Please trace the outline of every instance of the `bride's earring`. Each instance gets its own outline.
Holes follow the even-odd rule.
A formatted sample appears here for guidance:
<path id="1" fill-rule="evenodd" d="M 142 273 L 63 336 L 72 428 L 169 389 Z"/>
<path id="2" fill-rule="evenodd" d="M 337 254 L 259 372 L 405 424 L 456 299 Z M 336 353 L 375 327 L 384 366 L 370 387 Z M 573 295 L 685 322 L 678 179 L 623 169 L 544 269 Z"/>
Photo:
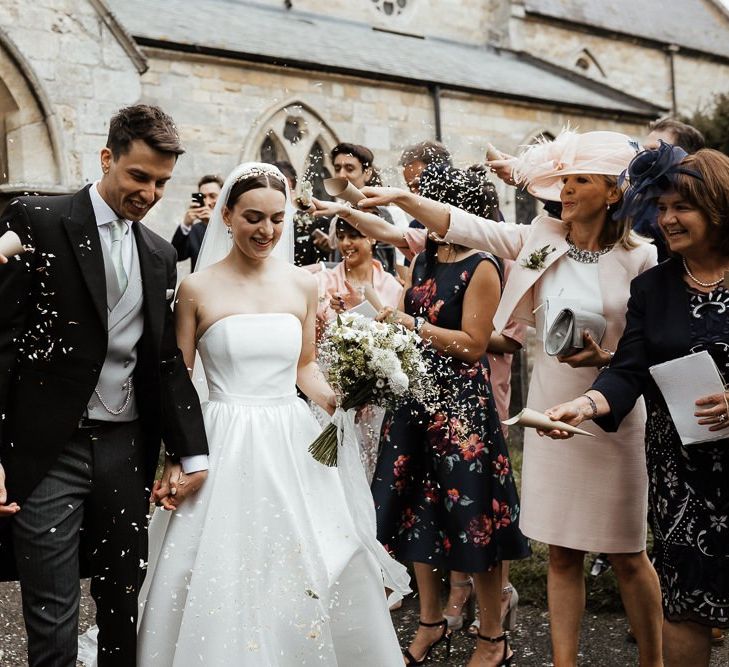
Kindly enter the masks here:
<path id="1" fill-rule="evenodd" d="M 232 230 L 231 226 L 227 226 L 226 224 L 227 230 L 227 234 L 230 239 L 232 239 Z"/>

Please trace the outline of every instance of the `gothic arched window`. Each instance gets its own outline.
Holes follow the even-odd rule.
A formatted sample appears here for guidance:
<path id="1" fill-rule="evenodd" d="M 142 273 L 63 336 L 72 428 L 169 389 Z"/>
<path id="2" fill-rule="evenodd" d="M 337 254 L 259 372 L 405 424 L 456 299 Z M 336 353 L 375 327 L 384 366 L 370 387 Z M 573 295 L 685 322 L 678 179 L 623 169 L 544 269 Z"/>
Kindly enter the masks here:
<path id="1" fill-rule="evenodd" d="M 329 199 L 323 188 L 323 179 L 330 177 L 332 172 L 329 152 L 339 142 L 333 132 L 317 113 L 301 102 L 292 102 L 271 112 L 268 117 L 258 124 L 259 132 L 249 140 L 248 149 L 243 152 L 248 156 L 255 154 L 257 159 L 266 162 L 285 160 L 291 163 L 297 174 L 298 184 L 305 180 L 312 183 L 314 194 L 317 198 Z"/>

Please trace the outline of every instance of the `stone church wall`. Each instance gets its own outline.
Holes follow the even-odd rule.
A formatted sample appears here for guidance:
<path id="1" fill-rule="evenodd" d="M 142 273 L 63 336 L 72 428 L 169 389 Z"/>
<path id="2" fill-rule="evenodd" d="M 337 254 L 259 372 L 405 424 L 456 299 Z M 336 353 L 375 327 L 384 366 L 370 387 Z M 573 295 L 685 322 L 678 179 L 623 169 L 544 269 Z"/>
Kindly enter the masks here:
<path id="1" fill-rule="evenodd" d="M 138 70 L 90 2 L 75 0 L 35 0 L 31 2 L 0 2 L 0 24 L 3 34 L 0 40 L 0 56 L 10 70 L 8 52 L 13 50 L 19 53 L 34 79 L 35 95 L 48 101 L 47 116 L 44 121 L 46 127 L 38 127 L 22 141 L 9 141 L 8 158 L 11 168 L 11 180 L 18 182 L 54 184 L 72 189 L 98 176 L 98 149 L 105 143 L 108 118 L 112 112 L 139 99 L 142 91 Z M 54 151 L 59 167 L 47 164 L 47 158 L 37 160 L 44 152 L 33 149 L 35 141 L 50 142 L 49 136 L 55 137 Z M 6 120 L 6 124 L 22 123 L 13 130 L 22 135 L 23 119 L 12 114 Z M 29 123 L 38 123 L 37 119 L 28 119 Z"/>

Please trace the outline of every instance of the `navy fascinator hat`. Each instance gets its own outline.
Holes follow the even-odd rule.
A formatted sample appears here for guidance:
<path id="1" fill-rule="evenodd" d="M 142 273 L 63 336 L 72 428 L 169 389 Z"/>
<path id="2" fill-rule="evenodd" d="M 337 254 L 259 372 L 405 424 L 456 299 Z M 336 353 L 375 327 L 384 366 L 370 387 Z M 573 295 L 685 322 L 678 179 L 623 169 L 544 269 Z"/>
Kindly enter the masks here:
<path id="1" fill-rule="evenodd" d="M 612 215 L 615 220 L 639 217 L 646 207 L 650 206 L 665 192 L 674 188 L 676 184 L 676 177 L 681 173 L 703 180 L 701 174 L 694 170 L 681 166 L 681 163 L 688 154 L 685 150 L 660 140 L 660 146 L 655 149 L 648 149 L 638 153 L 618 179 L 620 188 L 627 181 L 629 185 L 623 195 L 622 206 Z"/>

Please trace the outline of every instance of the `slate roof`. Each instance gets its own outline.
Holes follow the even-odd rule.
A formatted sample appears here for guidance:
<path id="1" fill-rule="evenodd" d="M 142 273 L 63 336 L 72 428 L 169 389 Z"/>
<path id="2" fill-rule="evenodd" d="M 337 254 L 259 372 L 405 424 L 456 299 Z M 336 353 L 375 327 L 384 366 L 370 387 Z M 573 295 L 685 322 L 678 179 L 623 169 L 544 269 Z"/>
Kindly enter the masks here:
<path id="1" fill-rule="evenodd" d="M 507 97 L 617 113 L 654 117 L 662 111 L 650 103 L 574 75 L 563 73 L 523 55 L 429 37 L 421 38 L 375 30 L 365 24 L 257 4 L 240 0 L 107 0 L 107 4 L 125 28 L 140 44 L 217 53 L 246 59 L 292 65 L 312 70 L 341 72 L 365 77 L 414 82 Z"/>
<path id="2" fill-rule="evenodd" d="M 667 44 L 673 44 L 724 57 L 729 57 L 729 15 L 711 0 L 524 0 L 525 10 L 530 13 L 643 38 Z"/>

